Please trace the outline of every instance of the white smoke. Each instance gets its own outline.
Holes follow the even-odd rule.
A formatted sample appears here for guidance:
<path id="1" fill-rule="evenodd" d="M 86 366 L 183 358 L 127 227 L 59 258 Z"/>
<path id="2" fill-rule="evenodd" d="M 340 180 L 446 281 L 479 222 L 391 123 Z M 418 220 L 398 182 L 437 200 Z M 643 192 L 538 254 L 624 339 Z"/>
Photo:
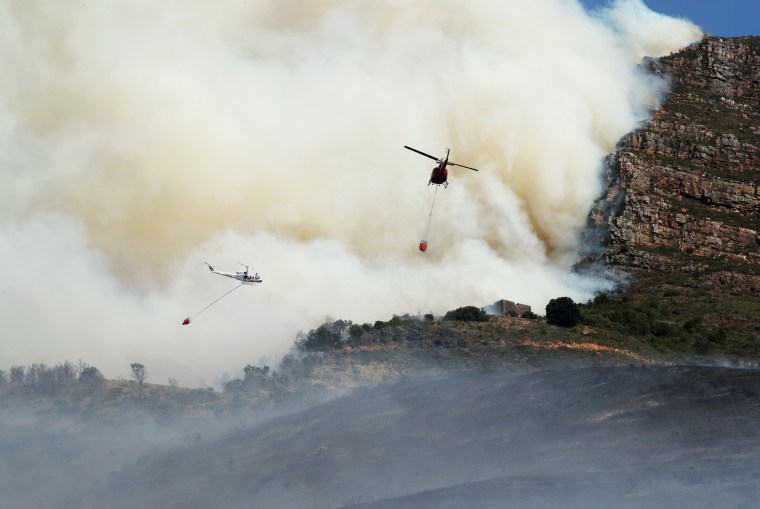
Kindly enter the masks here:
<path id="1" fill-rule="evenodd" d="M 660 84 L 635 69 L 641 51 L 673 51 L 693 41 L 700 34 L 692 24 L 654 14 L 637 0 L 616 3 L 602 16 L 590 16 L 575 0 L 381 2 L 254 0 L 215 4 L 185 1 L 68 3 L 0 1 L 3 43 L 0 47 L 0 182 L 5 193 L 0 205 L 0 259 L 6 272 L 0 300 L 5 365 L 82 358 L 112 377 L 127 374 L 131 361 L 146 364 L 153 382 L 163 383 L 170 375 L 189 385 L 207 383 L 220 373 L 287 351 L 297 330 L 312 328 L 329 316 L 362 322 L 389 318 L 394 313 L 441 312 L 463 305 L 484 305 L 503 297 L 531 304 L 539 313 L 550 298 L 562 295 L 584 300 L 604 283 L 568 275 L 591 201 L 599 194 L 599 160 L 660 101 Z M 406 144 L 441 157 L 450 146 L 452 161 L 480 168 L 480 173 L 452 168 L 449 188 L 438 191 L 425 255 L 416 250 L 427 223 L 434 188 L 426 186 L 433 162 L 401 148 Z M 207 273 L 203 259 L 233 271 L 238 261 L 252 265 L 265 280 L 258 288 L 242 288 L 184 328 L 179 323 L 235 284 Z"/>
<path id="2" fill-rule="evenodd" d="M 621 43 L 625 46 L 636 62 L 645 56 L 654 57 L 664 56 L 683 46 L 684 41 L 694 41 L 700 39 L 703 34 L 700 28 L 683 19 L 670 17 L 650 10 L 642 0 L 614 0 L 610 6 L 601 9 L 595 13 L 598 17 L 606 22 L 618 32 Z"/>

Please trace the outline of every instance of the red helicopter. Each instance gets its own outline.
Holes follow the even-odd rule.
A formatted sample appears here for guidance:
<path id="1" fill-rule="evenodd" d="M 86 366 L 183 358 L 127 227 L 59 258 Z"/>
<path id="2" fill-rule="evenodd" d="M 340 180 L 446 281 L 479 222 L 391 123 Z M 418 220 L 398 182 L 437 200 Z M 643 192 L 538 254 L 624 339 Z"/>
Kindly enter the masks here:
<path id="1" fill-rule="evenodd" d="M 478 169 L 448 161 L 450 149 L 447 147 L 447 153 L 445 158 L 437 158 L 428 154 L 408 146 L 403 147 L 407 149 L 429 158 L 435 160 L 438 164 L 432 171 L 428 185 L 433 184 L 437 186 L 442 185 L 447 188 L 448 184 L 447 179 L 448 173 L 447 166 L 456 166 L 461 167 L 475 171 L 479 171 Z M 430 212 L 425 237 L 429 233 L 430 225 L 430 220 L 432 217 L 432 213 L 435 202 L 435 194 L 433 200 Z M 428 247 L 428 242 L 423 239 L 419 245 L 419 250 L 425 252 Z"/>
<path id="2" fill-rule="evenodd" d="M 448 161 L 450 149 L 447 147 L 447 154 L 445 158 L 437 158 L 418 150 L 408 146 L 403 147 L 407 149 L 434 160 L 439 164 L 432 171 L 428 185 L 432 184 L 439 185 L 444 185 L 446 188 L 448 184 L 447 179 L 448 173 L 447 166 L 456 166 L 461 167 L 475 171 L 479 171 L 478 169 Z"/>

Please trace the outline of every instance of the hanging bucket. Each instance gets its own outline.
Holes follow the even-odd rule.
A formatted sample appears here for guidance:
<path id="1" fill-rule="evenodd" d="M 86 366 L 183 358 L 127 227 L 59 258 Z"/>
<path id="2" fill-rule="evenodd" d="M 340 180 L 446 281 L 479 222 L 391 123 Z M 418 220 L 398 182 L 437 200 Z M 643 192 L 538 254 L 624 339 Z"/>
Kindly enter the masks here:
<path id="1" fill-rule="evenodd" d="M 186 325 L 190 324 L 191 321 L 189 317 L 185 319 L 182 323 L 182 325 Z"/>
<path id="2" fill-rule="evenodd" d="M 423 252 L 425 252 L 428 246 L 428 245 L 427 241 L 423 240 L 422 240 L 419 245 L 419 250 Z"/>

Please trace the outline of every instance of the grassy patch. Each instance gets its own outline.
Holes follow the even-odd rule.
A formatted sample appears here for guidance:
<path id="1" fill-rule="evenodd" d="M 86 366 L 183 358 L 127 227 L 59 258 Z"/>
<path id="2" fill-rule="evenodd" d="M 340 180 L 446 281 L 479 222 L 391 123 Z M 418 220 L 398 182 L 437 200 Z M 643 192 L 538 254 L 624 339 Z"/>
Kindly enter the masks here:
<path id="1" fill-rule="evenodd" d="M 638 344 L 639 351 L 648 347 L 667 354 L 715 354 L 759 357 L 760 353 L 760 328 L 756 324 L 756 317 L 760 315 L 760 299 L 755 295 L 700 283 L 699 277 L 683 274 L 650 274 L 642 273 L 624 294 L 609 296 L 600 296 L 581 307 L 585 323 L 598 329 L 612 332 L 611 338 L 622 344 Z"/>
<path id="2" fill-rule="evenodd" d="M 717 135 L 726 134 L 733 134 L 742 143 L 747 143 L 757 147 L 760 143 L 760 134 L 749 128 L 758 126 L 758 115 L 754 113 L 753 106 L 740 98 L 734 99 L 734 106 L 722 100 L 720 96 L 706 96 L 702 90 L 687 84 L 678 83 L 673 86 L 672 92 L 665 104 L 666 110 L 671 113 L 680 113 L 688 118 L 688 123 L 701 124 Z"/>
<path id="3" fill-rule="evenodd" d="M 717 166 L 700 164 L 701 161 L 658 154 L 640 154 L 634 151 L 630 152 L 636 155 L 641 155 L 651 161 L 655 161 L 658 166 L 678 171 L 686 172 L 699 175 L 706 174 L 728 181 L 740 183 L 756 183 L 760 178 L 760 172 L 732 170 L 733 169 Z"/>
<path id="4" fill-rule="evenodd" d="M 704 203 L 697 199 L 684 196 L 679 201 L 669 200 L 675 205 L 685 209 L 688 214 L 697 219 L 705 220 L 708 219 L 720 222 L 726 225 L 760 231 L 760 213 L 755 213 L 744 216 L 737 213 L 733 213 L 722 210 Z"/>

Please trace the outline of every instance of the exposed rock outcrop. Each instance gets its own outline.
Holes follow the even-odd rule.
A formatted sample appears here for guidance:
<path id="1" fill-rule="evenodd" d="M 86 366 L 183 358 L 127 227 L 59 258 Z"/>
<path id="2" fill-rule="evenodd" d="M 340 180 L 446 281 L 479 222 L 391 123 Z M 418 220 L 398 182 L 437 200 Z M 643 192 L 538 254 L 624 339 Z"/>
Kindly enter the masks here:
<path id="1" fill-rule="evenodd" d="M 607 159 L 607 189 L 590 213 L 590 245 L 604 245 L 604 250 L 589 257 L 625 271 L 640 269 L 664 271 L 700 272 L 712 282 L 760 292 L 760 136 L 760 37 L 722 38 L 708 37 L 678 53 L 645 63 L 652 71 L 671 81 L 671 86 L 663 108 L 641 127 L 621 140 L 618 151 Z"/>

